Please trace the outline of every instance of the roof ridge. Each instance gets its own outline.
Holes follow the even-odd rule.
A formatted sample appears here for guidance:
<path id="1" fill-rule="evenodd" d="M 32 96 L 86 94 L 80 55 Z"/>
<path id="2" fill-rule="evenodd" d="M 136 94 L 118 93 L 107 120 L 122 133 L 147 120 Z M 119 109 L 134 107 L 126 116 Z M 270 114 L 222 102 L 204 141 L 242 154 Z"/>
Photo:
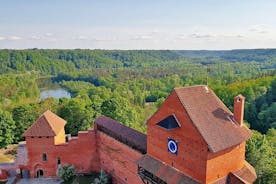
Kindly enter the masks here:
<path id="1" fill-rule="evenodd" d="M 48 110 L 43 113 L 43 117 L 45 118 L 47 123 L 50 127 L 52 132 L 53 132 L 55 136 L 57 135 L 54 130 L 54 128 L 49 121 L 50 120 L 46 117 L 48 116 L 45 116 L 45 113 L 49 111 L 50 112 L 52 112 Z"/>
<path id="2" fill-rule="evenodd" d="M 210 89 L 208 85 L 200 84 L 198 85 L 190 86 L 176 87 L 173 89 L 175 90 L 187 88 L 191 88 L 200 87 L 208 87 Z"/>

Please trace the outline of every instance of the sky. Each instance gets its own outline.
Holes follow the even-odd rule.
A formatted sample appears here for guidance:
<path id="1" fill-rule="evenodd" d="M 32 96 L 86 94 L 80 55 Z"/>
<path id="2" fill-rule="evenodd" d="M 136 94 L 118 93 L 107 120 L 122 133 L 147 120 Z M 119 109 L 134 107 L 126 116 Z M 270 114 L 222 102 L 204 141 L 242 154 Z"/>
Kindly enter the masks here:
<path id="1" fill-rule="evenodd" d="M 167 49 L 190 50 L 218 50 L 264 48 L 276 48 L 276 0 L 0 0 L 0 49 L 8 48 L 13 49 L 43 48 L 60 49 L 74 49 L 78 48 L 89 49 Z"/>

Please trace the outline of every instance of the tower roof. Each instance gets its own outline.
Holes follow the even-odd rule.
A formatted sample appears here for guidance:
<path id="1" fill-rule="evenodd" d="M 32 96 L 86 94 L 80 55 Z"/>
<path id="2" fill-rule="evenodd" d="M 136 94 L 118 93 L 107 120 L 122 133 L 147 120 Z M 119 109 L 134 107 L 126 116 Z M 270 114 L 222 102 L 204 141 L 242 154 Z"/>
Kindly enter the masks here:
<path id="1" fill-rule="evenodd" d="M 66 121 L 55 114 L 49 110 L 47 110 L 47 111 L 43 113 L 29 129 L 25 131 L 26 132 L 22 135 L 25 137 L 34 136 L 54 136 L 58 135 L 61 130 L 63 130 L 64 127 L 66 123 Z"/>
<path id="2" fill-rule="evenodd" d="M 174 89 L 181 103 L 187 112 L 191 120 L 207 144 L 210 151 L 215 152 L 220 151 L 243 142 L 250 138 L 252 134 L 250 130 L 245 126 L 239 126 L 233 118 L 233 114 L 223 103 L 208 86 L 202 85 L 197 86 L 187 87 L 178 88 Z"/>

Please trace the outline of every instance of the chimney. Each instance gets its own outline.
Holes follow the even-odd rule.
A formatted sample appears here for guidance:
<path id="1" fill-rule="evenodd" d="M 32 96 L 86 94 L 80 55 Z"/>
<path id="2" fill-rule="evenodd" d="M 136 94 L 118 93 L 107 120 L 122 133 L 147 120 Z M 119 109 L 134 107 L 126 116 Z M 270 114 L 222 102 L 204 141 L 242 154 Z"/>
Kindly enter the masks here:
<path id="1" fill-rule="evenodd" d="M 244 111 L 244 107 L 245 97 L 240 94 L 234 98 L 234 118 L 237 123 L 238 123 L 241 127 L 243 123 Z"/>

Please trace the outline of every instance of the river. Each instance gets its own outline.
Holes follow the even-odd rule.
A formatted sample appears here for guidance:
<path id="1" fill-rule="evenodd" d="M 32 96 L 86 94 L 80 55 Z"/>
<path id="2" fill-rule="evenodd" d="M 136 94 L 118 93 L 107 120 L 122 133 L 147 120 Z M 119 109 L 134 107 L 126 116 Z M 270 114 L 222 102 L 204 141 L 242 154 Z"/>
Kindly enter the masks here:
<path id="1" fill-rule="evenodd" d="M 51 79 L 52 78 L 42 78 L 38 79 L 38 84 L 40 91 L 40 96 L 39 101 L 44 100 L 44 99 L 52 97 L 57 99 L 62 98 L 71 98 L 71 96 L 69 92 L 65 89 L 61 87 L 58 83 L 53 83 Z"/>

